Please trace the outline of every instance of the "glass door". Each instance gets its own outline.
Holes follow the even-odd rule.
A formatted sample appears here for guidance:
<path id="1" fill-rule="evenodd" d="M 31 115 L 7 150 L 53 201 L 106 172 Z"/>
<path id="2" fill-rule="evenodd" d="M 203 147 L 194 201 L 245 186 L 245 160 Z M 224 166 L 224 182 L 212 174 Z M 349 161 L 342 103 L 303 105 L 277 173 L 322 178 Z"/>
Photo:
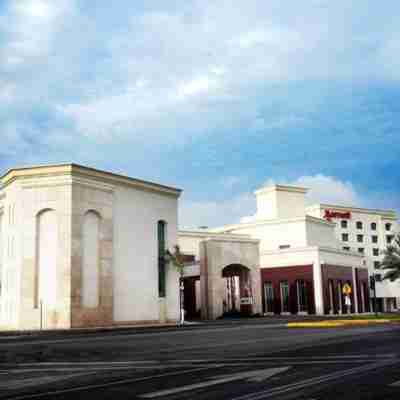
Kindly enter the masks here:
<path id="1" fill-rule="evenodd" d="M 281 282 L 280 283 L 281 305 L 281 312 L 284 313 L 288 313 L 289 311 L 289 286 L 288 281 L 283 281 Z"/>
<path id="2" fill-rule="evenodd" d="M 273 313 L 274 311 L 274 295 L 272 282 L 265 282 L 264 285 L 265 308 L 265 312 L 268 313 Z"/>

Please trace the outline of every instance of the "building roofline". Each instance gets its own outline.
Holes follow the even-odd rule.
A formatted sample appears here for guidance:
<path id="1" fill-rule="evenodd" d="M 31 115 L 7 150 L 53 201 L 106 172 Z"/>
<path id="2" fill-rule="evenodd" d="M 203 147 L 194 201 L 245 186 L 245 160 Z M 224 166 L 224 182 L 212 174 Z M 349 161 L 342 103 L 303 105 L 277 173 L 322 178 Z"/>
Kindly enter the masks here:
<path id="1" fill-rule="evenodd" d="M 178 232 L 178 236 L 199 237 L 207 238 L 211 237 L 220 238 L 230 239 L 228 238 L 241 239 L 246 239 L 251 238 L 251 236 L 247 234 L 228 233 L 222 232 L 214 232 L 207 230 L 179 230 Z"/>
<path id="2" fill-rule="evenodd" d="M 307 221 L 324 225 L 335 226 L 335 223 L 328 221 L 324 219 L 308 215 L 303 216 L 299 217 L 284 219 L 264 219 L 256 220 L 249 222 L 235 224 L 223 226 L 221 227 L 215 228 L 210 232 L 218 233 L 222 233 L 225 231 L 240 229 L 256 226 L 265 225 L 269 225 L 289 223 L 302 221 L 306 222 Z"/>
<path id="3" fill-rule="evenodd" d="M 274 191 L 278 191 L 293 192 L 306 194 L 309 189 L 308 188 L 292 185 L 287 185 L 273 184 L 259 189 L 254 192 L 256 195 L 265 194 Z"/>
<path id="4" fill-rule="evenodd" d="M 73 163 L 63 163 L 59 164 L 54 164 L 30 166 L 9 169 L 7 172 L 0 177 L 3 188 L 11 183 L 15 180 L 20 178 L 25 179 L 41 176 L 64 175 L 74 175 L 83 176 L 94 179 L 106 181 L 117 184 L 125 184 L 127 185 L 171 195 L 179 197 L 182 191 L 183 190 L 172 187 L 152 182 L 134 178 L 124 175 L 106 171 Z"/>
<path id="5" fill-rule="evenodd" d="M 288 254 L 292 253 L 296 253 L 312 251 L 318 251 L 349 256 L 355 257 L 361 259 L 365 257 L 365 256 L 356 252 L 349 251 L 340 249 L 339 248 L 322 246 L 316 246 L 313 245 L 309 246 L 297 247 L 293 247 L 286 249 L 282 249 L 266 250 L 260 253 L 260 255 Z"/>
<path id="6" fill-rule="evenodd" d="M 323 209 L 327 208 L 331 209 L 335 209 L 343 211 L 350 211 L 368 214 L 374 214 L 386 216 L 390 216 L 392 218 L 397 219 L 397 214 L 395 210 L 391 209 L 380 209 L 366 208 L 350 206 L 338 205 L 323 203 L 319 203 L 306 207 L 306 211 L 313 209 Z"/>

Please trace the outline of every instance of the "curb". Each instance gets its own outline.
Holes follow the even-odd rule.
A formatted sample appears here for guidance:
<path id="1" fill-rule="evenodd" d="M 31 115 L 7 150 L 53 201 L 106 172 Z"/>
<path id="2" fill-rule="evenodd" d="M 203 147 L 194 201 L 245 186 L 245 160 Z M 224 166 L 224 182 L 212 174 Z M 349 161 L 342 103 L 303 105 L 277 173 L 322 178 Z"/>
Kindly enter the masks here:
<path id="1" fill-rule="evenodd" d="M 287 323 L 287 328 L 328 328 L 343 327 L 364 326 L 386 324 L 394 323 L 397 322 L 387 319 L 382 319 L 378 320 L 333 320 L 329 321 L 309 322 L 295 322 Z"/>

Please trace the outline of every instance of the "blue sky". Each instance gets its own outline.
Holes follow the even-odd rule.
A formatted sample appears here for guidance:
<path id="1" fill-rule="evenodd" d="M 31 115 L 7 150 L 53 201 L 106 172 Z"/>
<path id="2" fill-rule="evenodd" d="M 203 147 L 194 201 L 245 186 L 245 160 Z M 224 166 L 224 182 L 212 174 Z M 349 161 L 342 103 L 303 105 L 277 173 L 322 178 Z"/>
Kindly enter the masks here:
<path id="1" fill-rule="evenodd" d="M 111 3 L 98 0 L 0 0 L 0 170 L 21 165 L 72 161 L 180 187 L 185 190 L 180 207 L 181 226 L 215 225 L 232 222 L 254 212 L 253 190 L 270 181 L 304 184 L 311 188 L 310 201 L 331 201 L 362 206 L 400 209 L 400 59 L 399 2 L 309 0 L 305 2 L 281 1 L 139 1 L 117 0 Z"/>

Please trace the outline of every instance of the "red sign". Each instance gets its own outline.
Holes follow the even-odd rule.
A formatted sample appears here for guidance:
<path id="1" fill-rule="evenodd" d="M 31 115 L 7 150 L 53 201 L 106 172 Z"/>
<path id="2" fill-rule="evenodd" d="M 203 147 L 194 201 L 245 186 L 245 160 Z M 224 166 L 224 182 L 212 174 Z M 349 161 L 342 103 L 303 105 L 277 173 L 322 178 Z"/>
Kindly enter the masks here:
<path id="1" fill-rule="evenodd" d="M 351 219 L 351 212 L 341 212 L 329 210 L 325 210 L 325 213 L 324 218 L 329 221 L 330 221 L 334 218 L 347 219 Z"/>

